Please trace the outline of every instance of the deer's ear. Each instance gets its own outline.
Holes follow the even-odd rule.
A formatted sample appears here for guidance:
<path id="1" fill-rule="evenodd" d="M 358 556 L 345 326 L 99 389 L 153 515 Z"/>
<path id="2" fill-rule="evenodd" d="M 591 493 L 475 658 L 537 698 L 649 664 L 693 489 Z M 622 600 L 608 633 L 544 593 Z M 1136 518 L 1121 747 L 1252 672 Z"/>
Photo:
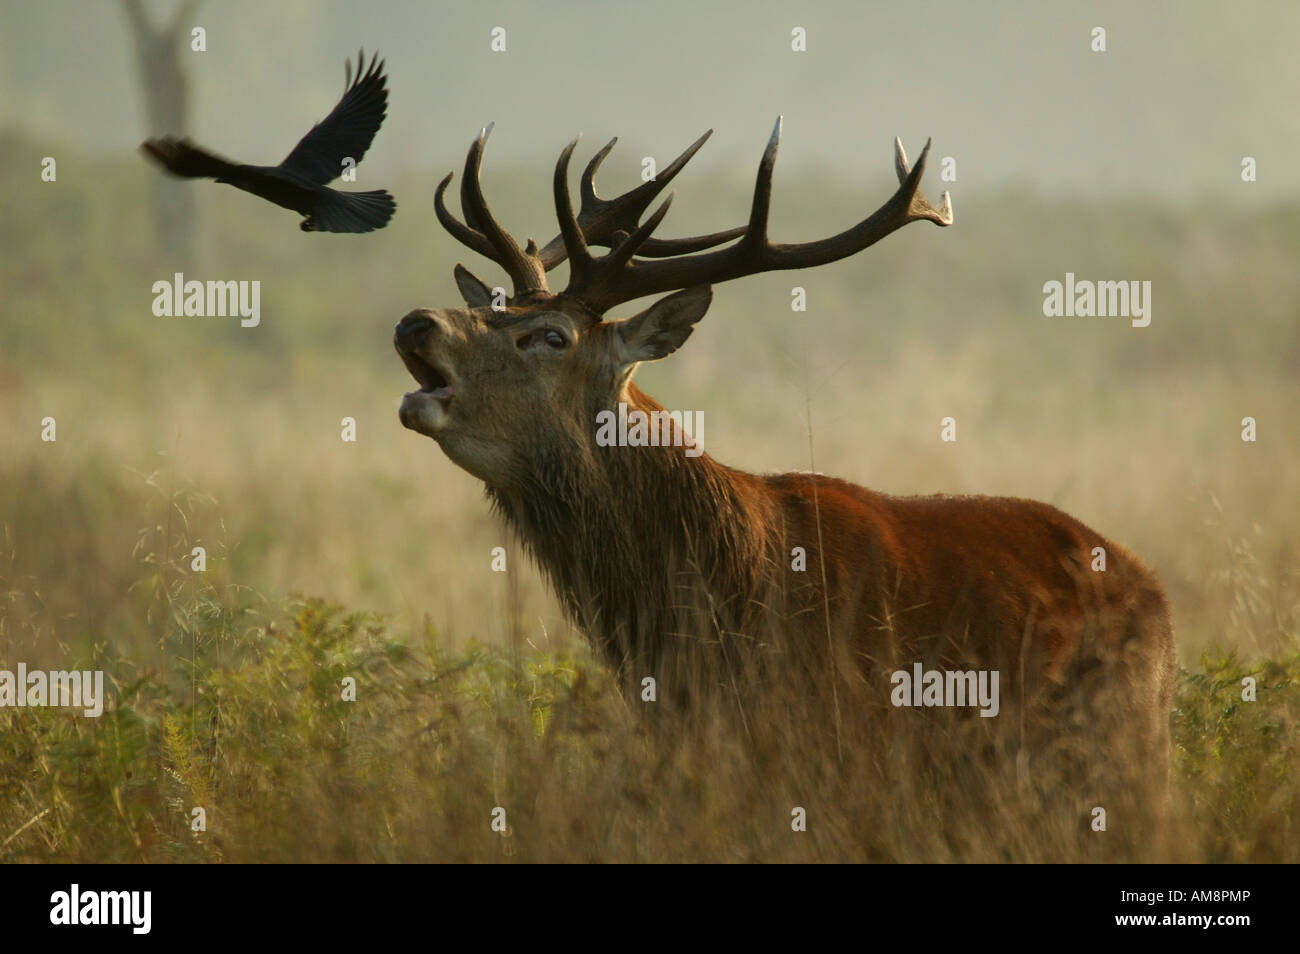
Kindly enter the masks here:
<path id="1" fill-rule="evenodd" d="M 700 285 L 680 291 L 658 301 L 637 315 L 618 323 L 617 330 L 622 345 L 623 357 L 626 364 L 663 358 L 677 350 L 691 334 L 694 324 L 704 316 L 711 302 L 712 292 L 710 285 Z"/>
<path id="2" fill-rule="evenodd" d="M 486 284 L 462 265 L 457 263 L 454 270 L 454 276 L 459 289 L 467 304 L 473 307 L 479 307 L 490 306 L 492 299 L 491 291 Z"/>

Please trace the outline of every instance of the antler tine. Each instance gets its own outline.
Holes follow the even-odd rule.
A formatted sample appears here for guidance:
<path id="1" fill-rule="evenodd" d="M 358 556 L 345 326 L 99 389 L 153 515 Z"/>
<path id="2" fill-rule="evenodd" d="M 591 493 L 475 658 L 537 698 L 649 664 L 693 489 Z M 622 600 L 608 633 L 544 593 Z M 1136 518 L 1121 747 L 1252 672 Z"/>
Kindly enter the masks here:
<path id="1" fill-rule="evenodd" d="M 943 226 L 954 224 L 949 192 L 945 191 L 941 198 L 941 206 L 936 209 L 917 188 L 908 214 L 915 218 L 925 218 Z M 895 137 L 895 167 L 900 184 L 905 184 L 911 171 L 905 151 L 900 139 Z M 924 163 L 932 142 L 932 137 L 927 142 L 917 164 L 923 168 Z"/>
<path id="2" fill-rule="evenodd" d="M 460 190 L 462 212 L 466 224 L 480 233 L 486 233 L 476 214 L 474 195 L 476 185 L 480 174 L 482 155 L 488 137 L 494 129 L 494 123 L 490 122 L 487 126 L 482 128 L 478 136 L 472 144 L 468 153 Z M 471 162 L 474 169 L 471 174 Z M 481 185 L 479 195 L 481 199 Z"/>
<path id="3" fill-rule="evenodd" d="M 454 173 L 448 173 L 440 183 L 435 194 L 435 212 L 440 222 L 458 241 L 482 255 L 494 261 L 499 261 L 496 250 L 483 234 L 461 222 L 449 211 L 445 203 L 445 190 L 454 177 Z"/>
<path id="4" fill-rule="evenodd" d="M 953 222 L 950 198 L 945 194 L 940 208 L 932 205 L 919 189 L 931 143 L 927 142 L 914 167 L 910 168 L 900 142 L 896 140 L 895 165 L 901 184 L 893 196 L 871 215 L 854 226 L 830 238 L 805 243 L 773 244 L 767 238 L 773 172 L 783 121 L 778 117 L 758 169 L 749 222 L 740 241 L 727 248 L 661 261 L 634 260 L 628 255 L 612 254 L 600 260 L 578 282 L 571 281 L 566 293 L 583 300 L 600 314 L 619 303 L 655 293 L 730 280 L 763 271 L 799 269 L 833 262 L 859 252 L 912 221 L 924 219 L 945 227 Z"/>
<path id="5" fill-rule="evenodd" d="M 570 262 L 570 287 L 578 287 L 584 284 L 589 273 L 593 258 L 590 253 L 584 231 L 573 211 L 568 184 L 568 167 L 572 154 L 580 139 L 580 134 L 562 150 L 555 169 L 553 190 L 557 217 L 560 227 L 560 239 L 563 243 L 566 256 Z M 545 249 L 539 258 L 545 268 Z"/>
<path id="6" fill-rule="evenodd" d="M 743 225 L 725 231 L 675 239 L 649 239 L 639 252 L 640 256 L 651 258 L 667 258 L 708 249 L 723 244 L 743 235 L 745 231 Z"/>
<path id="7" fill-rule="evenodd" d="M 577 219 L 588 245 L 599 245 L 612 248 L 619 244 L 619 233 L 630 234 L 636 231 L 641 216 L 653 201 L 711 136 L 713 130 L 708 130 L 653 179 L 613 199 L 604 199 L 595 194 L 594 175 L 618 140 L 613 137 L 590 161 L 582 174 L 580 187 L 581 203 Z M 666 240 L 649 238 L 639 250 L 639 254 L 648 257 L 667 257 L 703 250 L 732 240 L 744 234 L 744 228 L 734 228 L 726 231 L 697 236 Z M 540 256 L 546 271 L 556 267 L 568 256 L 563 236 L 557 236 L 542 249 Z"/>
<path id="8" fill-rule="evenodd" d="M 603 161 L 618 141 L 618 137 L 614 137 L 595 154 L 585 168 L 580 179 L 580 192 L 583 211 L 591 209 L 603 202 L 595 193 L 594 184 L 594 177 Z"/>
<path id="9" fill-rule="evenodd" d="M 659 258 L 681 255 L 713 247 L 744 235 L 745 227 L 737 227 L 723 231 L 698 236 L 673 239 L 648 239 L 637 253 L 644 257 Z M 655 181 L 660 188 L 647 193 L 641 212 L 646 208 L 657 193 L 670 182 L 712 135 L 713 130 L 709 129 L 657 176 Z"/>
<path id="10" fill-rule="evenodd" d="M 761 260 L 764 252 L 770 247 L 767 238 L 767 227 L 770 209 L 773 172 L 783 126 L 783 116 L 778 116 L 758 168 L 750 216 L 743 239 L 737 246 L 747 257 L 752 256 Z"/>
<path id="11" fill-rule="evenodd" d="M 601 267 L 611 269 L 617 269 L 627 262 L 646 244 L 650 241 L 650 236 L 660 223 L 667 213 L 676 193 L 671 191 L 665 200 L 646 222 L 639 226 L 631 235 L 627 235 L 609 254 L 600 260 Z"/>
<path id="12" fill-rule="evenodd" d="M 457 223 L 444 206 L 443 192 L 451 177 L 445 178 L 434 198 L 439 220 L 458 240 L 500 264 L 511 277 L 516 296 L 530 292 L 548 291 L 543 267 L 536 254 L 526 254 L 492 215 L 483 196 L 480 183 L 480 170 L 485 141 L 493 128 L 489 123 L 470 146 L 461 187 L 462 208 L 466 223 Z M 530 253 L 536 248 L 530 244 Z"/>

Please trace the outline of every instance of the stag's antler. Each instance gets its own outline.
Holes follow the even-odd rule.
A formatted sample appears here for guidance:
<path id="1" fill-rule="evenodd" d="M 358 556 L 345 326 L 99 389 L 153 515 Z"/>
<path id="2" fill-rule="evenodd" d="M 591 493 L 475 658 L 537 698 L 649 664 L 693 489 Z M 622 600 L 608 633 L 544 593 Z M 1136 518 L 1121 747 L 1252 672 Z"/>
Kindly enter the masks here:
<path id="1" fill-rule="evenodd" d="M 912 168 L 899 140 L 895 140 L 895 167 L 901 185 L 893 196 L 872 215 L 837 236 L 807 243 L 773 244 L 767 237 L 773 170 L 783 122 L 779 116 L 759 166 L 749 221 L 745 227 L 689 238 L 658 240 L 650 237 L 666 214 L 675 193 L 671 193 L 645 223 L 638 222 L 646 208 L 710 136 L 709 130 L 652 180 L 611 200 L 601 199 L 594 191 L 594 174 L 617 140 L 611 140 L 589 163 L 581 177 L 582 207 L 575 216 L 569 194 L 568 167 L 577 138 L 561 152 L 554 175 L 554 196 L 561 233 L 539 252 L 531 238 L 523 251 L 492 216 L 482 196 L 479 177 L 483 147 L 492 126 L 483 129 L 468 153 L 461 195 L 466 222 L 460 222 L 445 208 L 444 193 L 452 174 L 441 181 L 434 200 L 438 218 L 457 240 L 501 265 L 513 279 L 516 299 L 537 293 L 550 294 L 544 274 L 567 258 L 570 262 L 570 282 L 562 294 L 580 300 L 601 315 L 614 305 L 647 295 L 704 284 L 726 281 L 763 271 L 797 269 L 829 263 L 859 252 L 910 222 L 925 219 L 945 227 L 954 221 L 949 196 L 945 191 L 939 208 L 931 204 L 919 188 L 931 144 L 929 140 Z M 610 248 L 610 253 L 596 258 L 589 250 L 593 244 Z M 701 251 L 739 237 L 740 241 L 724 249 Z"/>
<path id="2" fill-rule="evenodd" d="M 651 294 L 729 280 L 765 271 L 805 268 L 833 262 L 863 250 L 908 223 L 924 218 L 945 227 L 953 222 L 950 198 L 945 191 L 939 208 L 932 205 L 919 188 L 931 144 L 928 140 L 914 167 L 910 167 L 900 141 L 896 139 L 896 171 L 901 185 L 893 196 L 872 215 L 842 233 L 822 240 L 795 244 L 774 244 L 766 237 L 773 170 L 783 122 L 779 117 L 759 166 L 749 222 L 740 241 L 724 249 L 651 263 L 633 258 L 668 211 L 672 193 L 645 223 L 603 258 L 592 257 L 568 202 L 567 167 L 575 141 L 561 154 L 555 174 L 555 200 L 571 265 L 571 278 L 564 294 L 580 299 L 599 314 L 617 304 Z"/>

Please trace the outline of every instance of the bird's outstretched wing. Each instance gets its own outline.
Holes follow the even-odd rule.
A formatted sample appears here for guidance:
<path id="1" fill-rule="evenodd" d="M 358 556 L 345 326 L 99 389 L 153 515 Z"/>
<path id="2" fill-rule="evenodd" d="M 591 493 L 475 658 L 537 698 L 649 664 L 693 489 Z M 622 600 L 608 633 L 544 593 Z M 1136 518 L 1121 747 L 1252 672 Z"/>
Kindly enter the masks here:
<path id="1" fill-rule="evenodd" d="M 141 145 L 141 149 L 174 175 L 188 178 L 205 177 L 217 178 L 231 175 L 237 169 L 237 165 L 196 146 L 187 138 L 163 137 L 147 140 Z"/>
<path id="2" fill-rule="evenodd" d="M 364 50 L 359 53 L 356 78 L 352 78 L 350 62 L 346 64 L 345 93 L 337 105 L 326 118 L 312 127 L 280 165 L 281 169 L 301 175 L 312 181 L 323 185 L 335 179 L 344 171 L 343 160 L 350 157 L 356 164 L 360 162 L 385 118 L 387 101 L 386 77 L 383 72 L 384 63 L 375 55 L 364 72 Z"/>

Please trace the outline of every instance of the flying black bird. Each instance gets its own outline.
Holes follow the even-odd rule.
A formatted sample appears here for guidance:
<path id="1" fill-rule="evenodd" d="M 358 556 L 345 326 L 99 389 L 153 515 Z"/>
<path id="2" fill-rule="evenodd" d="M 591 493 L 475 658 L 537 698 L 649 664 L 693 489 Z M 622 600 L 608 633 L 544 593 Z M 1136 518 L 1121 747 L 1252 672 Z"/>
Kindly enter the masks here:
<path id="1" fill-rule="evenodd" d="M 345 93 L 327 118 L 313 126 L 278 166 L 256 166 L 231 163 L 191 143 L 188 139 L 169 137 L 146 140 L 140 148 L 172 173 L 185 178 L 209 177 L 247 191 L 305 216 L 299 227 L 305 231 L 364 233 L 386 226 L 397 206 L 388 191 L 340 192 L 325 186 L 345 171 L 344 159 L 360 162 L 386 116 L 387 93 L 383 62 L 373 57 L 363 76 L 364 54 L 361 50 L 355 82 L 352 76 L 350 61 L 346 63 Z"/>

